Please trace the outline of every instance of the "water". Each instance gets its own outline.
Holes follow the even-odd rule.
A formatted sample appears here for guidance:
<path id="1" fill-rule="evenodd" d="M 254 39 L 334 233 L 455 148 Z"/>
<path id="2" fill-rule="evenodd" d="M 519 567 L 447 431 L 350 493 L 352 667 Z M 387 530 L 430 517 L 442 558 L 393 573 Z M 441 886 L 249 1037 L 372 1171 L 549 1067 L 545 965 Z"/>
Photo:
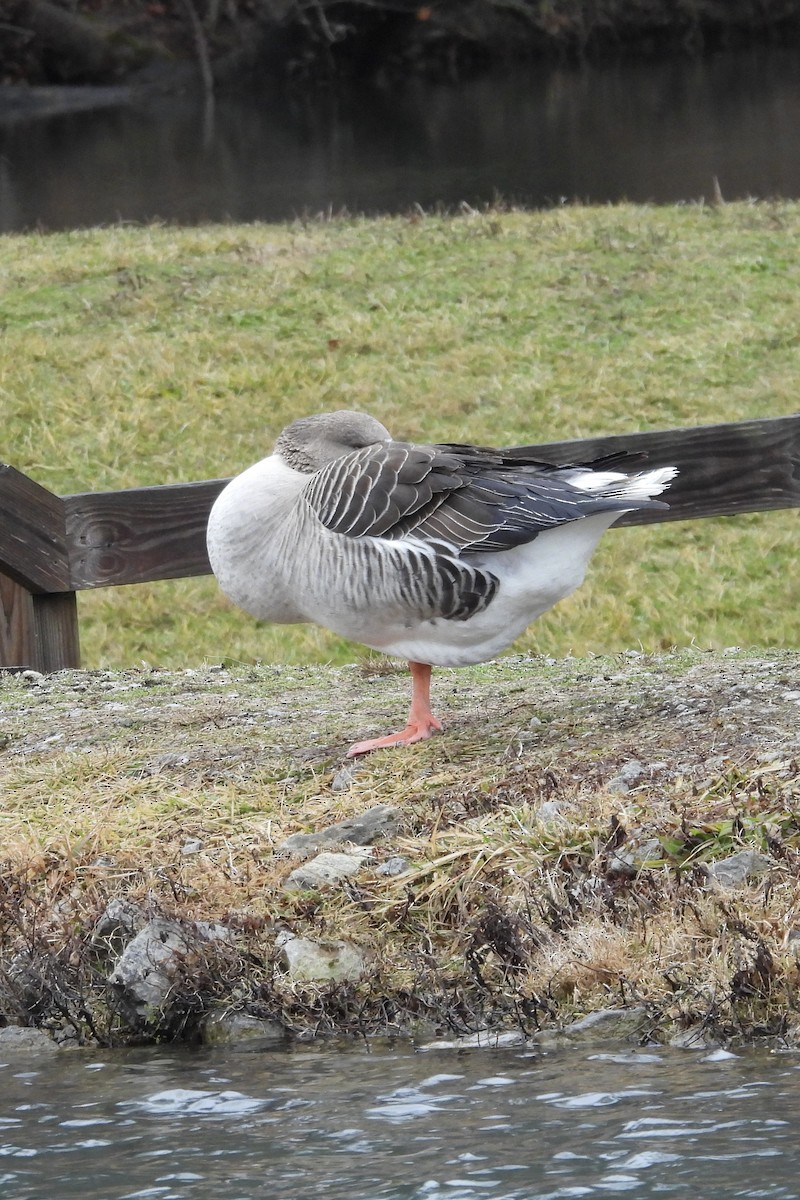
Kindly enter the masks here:
<path id="1" fill-rule="evenodd" d="M 521 1051 L 428 1052 L 309 1049 L 287 1053 L 141 1051 L 8 1061 L 0 1066 L 0 1192 L 5 1200 L 261 1200 L 548 1200 L 591 1196 L 800 1198 L 800 1058 L 790 1055 L 703 1053 L 663 1050 L 571 1051 L 540 1057 Z"/>
<path id="2" fill-rule="evenodd" d="M 0 231 L 80 227 L 119 220 L 175 222 L 277 220 L 328 211 L 405 211 L 413 205 L 479 205 L 500 196 L 529 205 L 557 204 L 563 200 L 670 202 L 711 197 L 715 175 L 725 198 L 800 196 L 800 48 L 764 48 L 697 61 L 676 58 L 666 61 L 554 70 L 538 64 L 453 87 L 416 81 L 404 90 L 351 87 L 301 98 L 265 93 L 219 99 L 212 115 L 198 99 L 181 98 L 138 106 L 27 121 L 3 117 L 0 91 Z"/>

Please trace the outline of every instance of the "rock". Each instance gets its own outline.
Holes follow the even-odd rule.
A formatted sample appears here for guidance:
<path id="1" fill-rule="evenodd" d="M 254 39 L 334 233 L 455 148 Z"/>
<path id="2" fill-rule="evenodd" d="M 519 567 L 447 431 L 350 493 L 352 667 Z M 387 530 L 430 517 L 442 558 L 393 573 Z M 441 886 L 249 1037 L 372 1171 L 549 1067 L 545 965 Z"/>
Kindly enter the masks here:
<path id="1" fill-rule="evenodd" d="M 185 857 L 192 856 L 200 852 L 203 844 L 201 840 L 197 838 L 192 838 L 186 840 L 182 845 L 180 851 L 181 855 Z"/>
<path id="2" fill-rule="evenodd" d="M 624 793 L 629 791 L 632 784 L 636 782 L 644 773 L 645 768 L 640 761 L 634 759 L 626 762 L 620 769 L 617 775 L 612 778 L 606 785 L 608 791 Z"/>
<path id="3" fill-rule="evenodd" d="M 561 1029 L 544 1030 L 535 1036 L 538 1044 L 560 1044 L 602 1040 L 625 1041 L 638 1040 L 644 1032 L 649 1020 L 646 1008 L 642 1006 L 634 1006 L 626 1008 L 614 1008 L 604 1009 L 591 1013 L 584 1017 Z"/>
<path id="4" fill-rule="evenodd" d="M 287 878 L 284 886 L 288 889 L 318 889 L 332 886 L 356 874 L 366 862 L 370 861 L 372 856 L 367 850 L 348 854 L 343 853 L 323 852 L 308 862 L 294 869 Z"/>
<path id="5" fill-rule="evenodd" d="M 800 1050 L 800 1020 L 789 1023 L 784 1034 L 784 1043 L 789 1049 L 796 1050 Z"/>
<path id="6" fill-rule="evenodd" d="M 288 978 L 293 982 L 329 982 L 356 981 L 362 977 L 366 969 L 366 957 L 363 951 L 353 943 L 342 941 L 319 942 L 285 933 L 278 934 L 276 945 L 280 948 L 287 970 Z"/>
<path id="7" fill-rule="evenodd" d="M 348 790 L 352 787 L 353 780 L 358 770 L 359 764 L 354 761 L 338 770 L 332 779 L 331 786 L 332 791 L 336 792 L 340 792 Z"/>
<path id="8" fill-rule="evenodd" d="M 376 868 L 376 874 L 381 876 L 390 877 L 394 877 L 405 873 L 410 870 L 410 865 L 407 859 L 401 856 L 392 856 Z"/>
<path id="9" fill-rule="evenodd" d="M 632 877 L 639 873 L 651 859 L 663 859 L 663 852 L 659 839 L 651 838 L 642 843 L 624 846 L 611 853 L 608 860 L 607 869 L 611 872 Z"/>
<path id="10" fill-rule="evenodd" d="M 25 950 L 15 954 L 5 968 L 5 982 L 11 992 L 15 1005 L 21 1013 L 34 1016 L 41 1012 L 48 994 L 48 988 L 42 973 L 42 968 L 33 952 Z"/>
<path id="11" fill-rule="evenodd" d="M 488 1030 L 480 1030 L 475 1033 L 454 1039 L 437 1039 L 420 1046 L 421 1051 L 459 1050 L 468 1049 L 493 1049 L 510 1048 L 526 1045 L 528 1040 L 524 1034 L 520 1031 L 497 1032 Z"/>
<path id="12" fill-rule="evenodd" d="M 771 860 L 754 850 L 743 850 L 723 860 L 708 864 L 706 868 L 710 884 L 723 888 L 733 888 L 741 885 L 747 881 L 762 874 L 770 868 Z"/>
<path id="13" fill-rule="evenodd" d="M 109 982 L 118 993 L 123 1013 L 131 1023 L 150 1023 L 163 1015 L 162 1011 L 187 955 L 197 948 L 198 942 L 209 941 L 232 940 L 232 934 L 226 927 L 205 923 L 184 923 L 160 917 L 149 921 L 126 946 L 109 977 Z"/>
<path id="14" fill-rule="evenodd" d="M 381 837 L 393 834 L 399 825 L 401 814 L 396 806 L 382 804 L 370 808 L 360 815 L 347 818 L 316 833 L 290 835 L 277 849 L 279 853 L 288 853 L 307 856 L 329 846 L 351 843 L 361 846 L 370 845 Z"/>
<path id="15" fill-rule="evenodd" d="M 550 824 L 563 823 L 565 820 L 563 803 L 557 800 L 545 800 L 536 808 L 535 813 L 537 820 L 544 824 Z"/>
<path id="16" fill-rule="evenodd" d="M 259 1049 L 273 1048 L 285 1044 L 288 1039 L 288 1031 L 279 1021 L 258 1017 L 248 1013 L 221 1009 L 208 1014 L 201 1027 L 201 1040 L 206 1045 L 229 1045 L 239 1043 L 248 1043 L 248 1048 Z"/>
<path id="17" fill-rule="evenodd" d="M 141 907 L 125 899 L 115 898 L 110 901 L 96 923 L 92 938 L 93 944 L 104 943 L 107 949 L 118 956 L 124 948 L 146 924 L 147 916 Z"/>
<path id="18" fill-rule="evenodd" d="M 715 1049 L 719 1044 L 698 1024 L 679 1031 L 670 1038 L 669 1045 L 675 1048 L 692 1050 Z"/>
<path id="19" fill-rule="evenodd" d="M 51 1037 L 40 1029 L 15 1026 L 8 1026 L 0 1029 L 0 1055 L 15 1054 L 47 1053 L 52 1054 L 58 1052 L 58 1048 Z"/>
<path id="20" fill-rule="evenodd" d="M 194 923 L 194 927 L 201 937 L 211 941 L 221 941 L 226 942 L 232 945 L 235 943 L 235 936 L 233 932 L 229 927 L 218 922 L 198 921 Z"/>

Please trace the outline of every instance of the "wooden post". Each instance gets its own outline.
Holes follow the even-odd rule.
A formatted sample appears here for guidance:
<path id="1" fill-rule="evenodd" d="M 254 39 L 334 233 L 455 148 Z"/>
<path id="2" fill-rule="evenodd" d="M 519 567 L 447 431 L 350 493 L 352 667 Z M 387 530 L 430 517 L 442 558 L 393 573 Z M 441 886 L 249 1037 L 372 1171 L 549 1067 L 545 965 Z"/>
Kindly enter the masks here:
<path id="1" fill-rule="evenodd" d="M 0 667 L 28 667 L 44 672 L 80 665 L 76 593 L 71 586 L 66 536 L 64 503 L 62 499 L 8 465 L 0 464 Z"/>
<path id="2" fill-rule="evenodd" d="M 0 574 L 0 666 L 30 668 L 44 672 L 80 666 L 80 656 L 76 594 L 72 592 L 48 593 L 33 593 L 6 575 Z"/>

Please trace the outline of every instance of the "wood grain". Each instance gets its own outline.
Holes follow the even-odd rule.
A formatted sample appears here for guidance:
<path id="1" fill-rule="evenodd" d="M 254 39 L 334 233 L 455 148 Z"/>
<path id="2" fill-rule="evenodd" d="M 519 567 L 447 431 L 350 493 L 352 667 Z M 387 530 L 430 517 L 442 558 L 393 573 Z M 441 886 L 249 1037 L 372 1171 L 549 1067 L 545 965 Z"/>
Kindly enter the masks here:
<path id="1" fill-rule="evenodd" d="M 0 664 L 4 667 L 35 667 L 36 657 L 33 612 L 33 598 L 30 592 L 5 574 L 0 574 Z"/>
<path id="2" fill-rule="evenodd" d="M 70 550 L 70 587 L 81 589 L 194 576 L 210 572 L 205 543 L 205 531 L 211 506 L 227 480 L 212 480 L 180 485 L 168 485 L 111 492 L 74 494 L 64 497 L 66 527 Z"/>
<path id="3" fill-rule="evenodd" d="M 9 465 L 0 463 L 0 570 L 30 591 L 37 592 L 65 591 L 70 587 L 63 504 L 60 498 Z"/>
<path id="4" fill-rule="evenodd" d="M 29 668 L 44 672 L 80 666 L 79 632 L 76 594 L 71 592 L 33 594 L 7 575 L 0 574 L 0 667 Z"/>
<path id="5" fill-rule="evenodd" d="M 81 665 L 77 597 L 75 591 L 45 594 L 33 594 L 32 599 L 35 655 L 33 665 L 38 671 L 49 672 Z"/>

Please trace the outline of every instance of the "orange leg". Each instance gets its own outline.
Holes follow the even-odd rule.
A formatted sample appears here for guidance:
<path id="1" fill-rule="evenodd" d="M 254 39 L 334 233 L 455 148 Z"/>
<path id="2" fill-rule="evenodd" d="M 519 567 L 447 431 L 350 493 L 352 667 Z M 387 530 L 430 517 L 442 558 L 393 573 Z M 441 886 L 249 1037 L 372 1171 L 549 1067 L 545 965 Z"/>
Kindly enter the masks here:
<path id="1" fill-rule="evenodd" d="M 432 669 L 430 665 L 411 661 L 409 665 L 412 679 L 412 700 L 407 724 L 404 729 L 393 734 L 355 743 L 348 752 L 347 757 L 356 757 L 380 748 L 398 745 L 405 745 L 427 739 L 435 732 L 442 729 L 442 723 L 431 713 L 430 702 L 430 683 Z"/>

